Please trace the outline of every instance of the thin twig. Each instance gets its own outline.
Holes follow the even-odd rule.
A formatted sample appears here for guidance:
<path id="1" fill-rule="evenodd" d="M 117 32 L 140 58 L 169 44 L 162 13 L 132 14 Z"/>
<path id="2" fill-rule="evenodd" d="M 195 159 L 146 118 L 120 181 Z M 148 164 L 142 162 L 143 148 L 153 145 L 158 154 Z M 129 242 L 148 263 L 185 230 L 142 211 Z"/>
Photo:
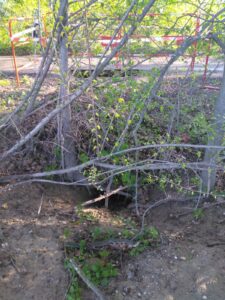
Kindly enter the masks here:
<path id="1" fill-rule="evenodd" d="M 42 208 L 43 200 L 44 198 L 42 193 L 42 195 L 40 205 L 38 211 L 38 216 L 39 216 Z"/>
<path id="2" fill-rule="evenodd" d="M 86 206 L 93 204 L 109 197 L 113 195 L 118 193 L 119 192 L 128 188 L 127 186 L 123 187 L 120 187 L 110 192 L 100 196 L 92 200 L 87 201 L 82 204 L 83 207 Z"/>
<path id="3" fill-rule="evenodd" d="M 156 208 L 164 204 L 175 202 L 179 202 L 182 203 L 188 201 L 192 201 L 196 200 L 196 197 L 192 197 L 194 198 L 177 199 L 169 198 L 162 199 L 148 206 L 148 207 L 144 212 L 142 216 L 141 228 L 139 232 L 133 239 L 135 239 L 143 233 L 145 225 L 145 219 L 148 213 L 154 208 Z"/>

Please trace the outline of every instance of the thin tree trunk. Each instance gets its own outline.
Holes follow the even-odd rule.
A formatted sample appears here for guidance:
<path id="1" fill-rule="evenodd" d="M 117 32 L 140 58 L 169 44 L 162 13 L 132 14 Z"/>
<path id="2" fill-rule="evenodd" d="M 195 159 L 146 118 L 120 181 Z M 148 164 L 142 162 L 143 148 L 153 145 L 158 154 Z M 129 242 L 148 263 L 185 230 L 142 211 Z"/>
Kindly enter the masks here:
<path id="1" fill-rule="evenodd" d="M 69 104 L 58 116 L 58 142 L 60 146 L 61 154 L 61 165 L 62 169 L 76 166 L 77 164 L 75 147 L 75 143 L 71 137 L 71 107 Z M 67 45 L 68 41 L 67 34 L 65 28 L 68 22 L 68 0 L 61 0 L 61 4 L 65 7 L 62 13 L 62 20 L 60 26 L 62 26 L 60 41 L 59 45 L 60 45 L 59 53 L 60 63 L 60 68 L 61 82 L 59 96 L 59 104 L 64 104 L 68 99 L 68 47 Z M 71 181 L 75 181 L 80 179 L 79 172 L 67 173 L 67 178 Z"/>
<path id="2" fill-rule="evenodd" d="M 209 134 L 208 146 L 221 146 L 222 144 L 225 132 L 225 66 L 224 64 L 224 69 L 223 78 L 222 80 L 220 92 L 216 103 L 214 115 L 214 120 L 215 124 L 212 129 L 213 129 L 211 134 Z M 210 191 L 214 189 L 216 181 L 216 171 L 213 167 L 209 167 L 207 171 L 202 171 L 202 176 L 203 190 L 209 195 Z M 220 150 L 217 149 L 207 148 L 205 152 L 204 162 L 207 164 L 215 165 L 218 160 L 218 157 Z"/>

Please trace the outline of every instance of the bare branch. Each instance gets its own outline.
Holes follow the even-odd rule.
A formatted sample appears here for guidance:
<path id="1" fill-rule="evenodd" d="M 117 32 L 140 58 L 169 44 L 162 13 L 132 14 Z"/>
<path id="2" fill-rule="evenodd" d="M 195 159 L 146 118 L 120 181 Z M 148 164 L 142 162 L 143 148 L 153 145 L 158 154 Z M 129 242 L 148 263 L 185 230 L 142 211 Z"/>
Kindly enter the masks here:
<path id="1" fill-rule="evenodd" d="M 128 188 L 127 186 L 123 187 L 120 187 L 110 192 L 100 196 L 92 200 L 87 201 L 81 204 L 83 205 L 80 205 L 84 207 L 95 203 L 96 203 L 113 195 L 118 193 L 119 192 L 124 190 Z"/>

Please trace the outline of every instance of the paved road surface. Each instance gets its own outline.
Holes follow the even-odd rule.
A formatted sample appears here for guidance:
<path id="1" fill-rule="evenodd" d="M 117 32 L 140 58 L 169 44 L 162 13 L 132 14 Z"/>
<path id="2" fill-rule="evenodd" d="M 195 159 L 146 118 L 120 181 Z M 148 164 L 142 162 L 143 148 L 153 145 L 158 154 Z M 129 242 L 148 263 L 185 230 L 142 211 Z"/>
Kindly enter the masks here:
<path id="1" fill-rule="evenodd" d="M 19 69 L 19 74 L 35 74 L 37 71 L 41 60 L 41 56 L 17 56 L 17 65 Z M 152 58 L 133 68 L 136 70 L 150 71 L 153 68 L 158 67 L 162 67 L 168 60 L 168 58 Z M 184 75 L 190 71 L 190 59 L 181 59 L 176 62 L 171 66 L 169 70 L 169 74 L 175 74 Z M 15 74 L 12 57 L 8 56 L 0 56 L 0 72 L 7 74 Z M 208 74 L 212 73 L 216 76 L 221 76 L 223 72 L 223 60 L 218 60 L 210 59 L 208 69 Z M 198 59 L 196 60 L 195 69 L 196 74 L 204 74 L 204 57 L 202 60 Z M 89 65 L 88 59 L 81 59 L 79 63 L 79 68 L 82 70 L 89 70 L 90 66 Z M 121 67 L 120 65 L 112 64 L 107 66 L 106 70 L 111 70 L 120 69 Z M 93 70 L 100 58 L 91 58 L 91 69 Z M 52 74 L 57 72 L 57 68 L 54 64 L 51 69 Z M 134 60 L 135 64 L 142 59 L 136 57 Z"/>

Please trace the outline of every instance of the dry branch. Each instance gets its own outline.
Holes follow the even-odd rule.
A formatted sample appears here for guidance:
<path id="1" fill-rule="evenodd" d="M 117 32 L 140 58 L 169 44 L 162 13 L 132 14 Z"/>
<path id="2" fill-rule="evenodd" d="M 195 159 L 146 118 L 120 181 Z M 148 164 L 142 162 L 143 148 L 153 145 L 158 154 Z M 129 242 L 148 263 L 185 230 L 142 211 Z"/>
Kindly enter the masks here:
<path id="1" fill-rule="evenodd" d="M 63 175 L 71 172 L 78 171 L 80 172 L 86 168 L 93 166 L 97 166 L 110 171 L 108 171 L 111 175 L 108 177 L 114 176 L 119 173 L 130 171 L 138 170 L 142 171 L 147 170 L 163 170 L 182 169 L 201 170 L 211 168 L 219 169 L 224 170 L 224 168 L 218 165 L 214 164 L 207 164 L 203 162 L 196 162 L 186 163 L 185 166 L 181 163 L 172 162 L 166 161 L 145 160 L 129 165 L 115 165 L 106 163 L 104 162 L 113 157 L 130 153 L 137 151 L 152 149 L 171 148 L 183 148 L 204 149 L 208 149 L 225 150 L 225 146 L 209 146 L 205 145 L 183 144 L 151 144 L 149 145 L 139 146 L 119 151 L 99 158 L 95 158 L 89 161 L 79 165 L 69 168 L 65 169 L 42 172 L 34 173 L 30 174 L 16 175 L 1 177 L 0 183 L 6 183 L 19 181 L 23 181 L 33 179 L 37 179 L 43 177 L 58 175 Z M 80 180 L 73 183 L 82 185 L 84 180 Z"/>
<path id="2" fill-rule="evenodd" d="M 87 201 L 81 204 L 83 205 L 80 205 L 84 207 L 95 203 L 96 203 L 113 195 L 118 193 L 119 192 L 124 190 L 128 188 L 127 186 L 123 187 L 120 187 L 110 192 L 100 196 L 94 199 Z"/>

